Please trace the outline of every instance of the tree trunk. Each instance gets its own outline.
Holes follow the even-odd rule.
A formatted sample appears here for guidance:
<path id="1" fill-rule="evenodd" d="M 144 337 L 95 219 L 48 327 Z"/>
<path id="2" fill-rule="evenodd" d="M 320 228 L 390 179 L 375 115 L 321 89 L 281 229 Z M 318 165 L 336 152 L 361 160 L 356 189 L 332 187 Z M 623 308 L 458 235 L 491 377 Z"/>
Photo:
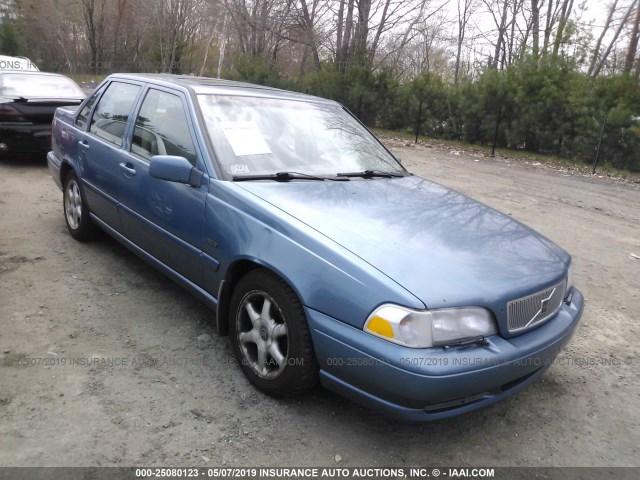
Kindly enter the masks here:
<path id="1" fill-rule="evenodd" d="M 212 28 L 210 36 L 208 37 L 203 59 L 201 67 L 199 72 L 199 76 L 203 76 L 207 61 L 208 57 L 209 50 L 212 42 L 215 35 L 218 23 L 216 21 L 216 23 Z"/>
<path id="2" fill-rule="evenodd" d="M 369 55 L 372 61 L 374 59 L 379 43 L 382 34 L 386 26 L 388 10 L 391 2 L 391 0 L 385 0 L 384 6 L 381 19 L 377 29 L 376 34 L 370 48 Z"/>
<path id="3" fill-rule="evenodd" d="M 342 42 L 339 62 L 338 67 L 343 73 L 347 71 L 348 52 L 351 39 L 351 35 L 353 27 L 353 13 L 355 0 L 349 0 L 347 8 L 347 14 Z"/>
<path id="4" fill-rule="evenodd" d="M 228 18 L 225 12 L 224 22 L 223 25 L 223 29 L 220 41 L 220 49 L 218 62 L 217 73 L 217 78 L 221 78 L 221 72 L 224 60 L 227 40 L 227 34 Z"/>
<path id="5" fill-rule="evenodd" d="M 466 26 L 471 13 L 472 3 L 473 0 L 458 0 L 458 32 L 456 56 L 454 75 L 454 83 L 458 83 L 460 68 L 462 47 L 466 33 Z M 461 9 L 461 1 L 463 3 Z"/>
<path id="6" fill-rule="evenodd" d="M 604 38 L 611 24 L 612 19 L 617 7 L 618 0 L 614 0 L 610 7 L 607 19 L 599 37 L 594 48 L 593 54 L 588 71 L 588 75 L 591 75 L 596 65 L 600 51 L 601 46 Z"/>
<path id="7" fill-rule="evenodd" d="M 361 56 L 365 56 L 367 51 L 367 42 L 369 30 L 369 18 L 372 0 L 359 0 L 358 9 L 358 20 L 355 29 L 355 33 L 352 40 L 352 51 L 354 55 Z"/>
<path id="8" fill-rule="evenodd" d="M 542 52 L 545 56 L 548 52 L 549 45 L 552 28 L 555 21 L 554 19 L 553 4 L 553 0 L 549 0 L 547 11 L 545 27 L 544 36 L 543 50 Z"/>
<path id="9" fill-rule="evenodd" d="M 306 0 L 301 0 L 301 6 L 303 14 L 303 20 L 307 43 L 305 47 L 305 59 L 308 52 L 307 49 L 311 49 L 315 67 L 318 71 L 320 68 L 320 62 L 318 50 L 315 35 L 315 25 L 314 25 L 317 0 L 313 0 L 312 12 L 310 15 Z"/>
<path id="10" fill-rule="evenodd" d="M 532 51 L 533 57 L 537 59 L 539 54 L 539 31 L 540 27 L 539 14 L 539 0 L 531 0 L 531 6 L 532 38 Z"/>
<path id="11" fill-rule="evenodd" d="M 603 54 L 600 60 L 597 64 L 591 75 L 594 78 L 598 76 L 606 61 L 611 51 L 616 43 L 618 38 L 620 34 L 627 22 L 636 4 L 639 0 L 634 0 L 630 5 L 626 12 L 624 16 L 615 32 L 613 37 L 607 48 Z"/>
<path id="12" fill-rule="evenodd" d="M 524 0 L 514 0 L 513 5 L 511 22 L 511 29 L 509 39 L 509 43 L 508 58 L 507 62 L 510 66 L 513 61 L 513 55 L 515 35 L 515 28 L 517 20 L 517 17 L 524 2 Z"/>
<path id="13" fill-rule="evenodd" d="M 564 0 L 562 5 L 562 9 L 556 33 L 556 37 L 554 42 L 553 53 L 554 57 L 558 54 L 559 50 L 561 44 L 565 26 L 571 13 L 572 8 L 573 4 L 573 0 Z"/>
<path id="14" fill-rule="evenodd" d="M 498 38 L 495 47 L 495 52 L 493 62 L 493 68 L 496 70 L 500 61 L 501 55 L 503 48 L 506 26 L 506 22 L 509 0 L 503 0 L 503 8 L 499 28 Z"/>
<path id="15" fill-rule="evenodd" d="M 340 59 L 340 53 L 342 50 L 343 32 L 344 24 L 343 26 L 344 18 L 344 12 L 345 0 L 340 0 L 338 12 L 337 26 L 336 37 L 336 47 L 335 56 L 336 64 Z"/>
<path id="16" fill-rule="evenodd" d="M 626 57 L 624 69 L 626 72 L 630 72 L 634 64 L 637 50 L 640 24 L 640 3 L 638 3 L 636 14 L 629 45 Z"/>

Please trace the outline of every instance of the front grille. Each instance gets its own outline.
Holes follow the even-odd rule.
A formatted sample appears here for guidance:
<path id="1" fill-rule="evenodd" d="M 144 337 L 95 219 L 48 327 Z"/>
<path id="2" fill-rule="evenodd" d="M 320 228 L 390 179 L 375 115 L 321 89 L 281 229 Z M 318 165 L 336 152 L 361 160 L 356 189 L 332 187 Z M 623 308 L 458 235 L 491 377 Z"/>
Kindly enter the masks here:
<path id="1" fill-rule="evenodd" d="M 547 320 L 557 313 L 562 303 L 564 295 L 566 279 L 556 285 L 534 294 L 519 299 L 513 300 L 508 303 L 508 316 L 507 321 L 509 333 L 512 333 L 526 330 L 539 325 Z"/>

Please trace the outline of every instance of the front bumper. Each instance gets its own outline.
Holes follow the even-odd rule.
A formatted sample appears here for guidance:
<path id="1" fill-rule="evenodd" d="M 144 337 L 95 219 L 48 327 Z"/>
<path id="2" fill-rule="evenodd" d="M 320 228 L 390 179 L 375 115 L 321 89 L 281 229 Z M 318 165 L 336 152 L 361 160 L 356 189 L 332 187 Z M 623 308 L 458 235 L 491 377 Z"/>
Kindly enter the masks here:
<path id="1" fill-rule="evenodd" d="M 488 338 L 486 346 L 477 346 L 424 349 L 412 349 L 393 344 L 309 308 L 306 311 L 320 368 L 321 382 L 325 387 L 353 400 L 405 421 L 428 421 L 459 415 L 494 403 L 516 392 L 533 382 L 547 370 L 574 333 L 583 310 L 584 299 L 581 293 L 575 290 L 570 304 L 564 303 L 557 315 L 540 327 L 514 338 L 506 339 L 496 335 Z"/>
<path id="2" fill-rule="evenodd" d="M 0 125 L 0 156 L 8 158 L 14 157 L 20 155 L 40 155 L 45 156 L 51 145 L 51 124 L 28 124 L 24 125 L 19 123 L 11 124 L 5 124 Z"/>

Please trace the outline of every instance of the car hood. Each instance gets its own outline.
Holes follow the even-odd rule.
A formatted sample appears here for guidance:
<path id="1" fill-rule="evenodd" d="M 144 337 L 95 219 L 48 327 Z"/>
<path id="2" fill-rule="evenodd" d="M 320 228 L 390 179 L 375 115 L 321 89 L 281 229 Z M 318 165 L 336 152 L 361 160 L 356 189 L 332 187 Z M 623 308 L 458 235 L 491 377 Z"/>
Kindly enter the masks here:
<path id="1" fill-rule="evenodd" d="M 467 305 L 488 306 L 498 315 L 504 312 L 507 301 L 536 291 L 562 279 L 571 257 L 557 245 L 518 221 L 464 195 L 414 175 L 401 178 L 357 179 L 346 182 L 308 181 L 282 182 L 265 181 L 237 183 L 243 188 L 298 219 L 367 262 L 405 288 L 430 308 Z"/>

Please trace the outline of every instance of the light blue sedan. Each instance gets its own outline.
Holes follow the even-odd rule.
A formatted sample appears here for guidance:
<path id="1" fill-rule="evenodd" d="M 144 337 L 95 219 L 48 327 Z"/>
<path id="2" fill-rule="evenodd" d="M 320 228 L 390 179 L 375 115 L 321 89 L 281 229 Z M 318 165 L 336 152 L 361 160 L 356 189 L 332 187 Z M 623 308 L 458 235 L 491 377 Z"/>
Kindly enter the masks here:
<path id="1" fill-rule="evenodd" d="M 214 309 L 218 333 L 230 336 L 240 367 L 253 385 L 276 398 L 304 393 L 319 382 L 327 388 L 393 416 L 416 422 L 461 414 L 503 399 L 539 378 L 574 333 L 583 309 L 583 295 L 573 286 L 569 254 L 530 228 L 468 197 L 408 172 L 362 124 L 337 103 L 325 99 L 246 84 L 187 76 L 118 74 L 110 76 L 78 107 L 58 108 L 53 124 L 52 151 L 47 155 L 50 172 L 63 193 L 64 216 L 71 236 L 81 241 L 92 239 L 98 229 L 105 231 Z"/>

